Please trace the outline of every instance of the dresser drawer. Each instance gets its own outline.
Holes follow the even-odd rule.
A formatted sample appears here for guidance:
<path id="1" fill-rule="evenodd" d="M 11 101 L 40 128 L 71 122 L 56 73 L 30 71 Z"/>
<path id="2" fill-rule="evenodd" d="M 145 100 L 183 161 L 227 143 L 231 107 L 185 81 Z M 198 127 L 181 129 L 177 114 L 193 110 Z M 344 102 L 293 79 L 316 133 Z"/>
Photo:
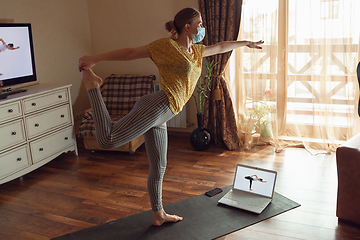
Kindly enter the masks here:
<path id="1" fill-rule="evenodd" d="M 26 113 L 50 106 L 59 103 L 63 102 L 68 101 L 68 96 L 67 89 L 62 89 L 62 90 L 48 94 L 46 94 L 32 98 L 25 99 L 24 102 L 24 112 Z"/>
<path id="2" fill-rule="evenodd" d="M 16 102 L 9 103 L 1 105 L 0 106 L 0 121 L 17 117 L 21 116 L 22 114 L 21 112 L 20 101 L 16 101 Z"/>
<path id="3" fill-rule="evenodd" d="M 63 131 L 57 132 L 49 136 L 40 139 L 30 143 L 30 146 L 33 162 L 34 163 L 41 161 L 41 160 L 54 154 L 61 150 L 65 149 L 67 147 L 72 145 L 74 141 L 72 139 L 72 134 L 73 130 L 71 126 Z"/>
<path id="4" fill-rule="evenodd" d="M 10 175 L 27 167 L 30 166 L 30 163 L 27 145 L 20 147 L 8 152 L 6 152 L 0 155 L 0 179 Z"/>
<path id="5" fill-rule="evenodd" d="M 25 141 L 26 140 L 25 133 L 23 126 L 23 120 L 18 120 L 13 122 L 5 124 L 0 125 L 0 150 L 20 143 Z"/>
<path id="6" fill-rule="evenodd" d="M 28 137 L 31 138 L 39 134 L 41 134 L 50 130 L 54 128 L 58 127 L 62 125 L 71 123 L 71 117 L 69 105 L 65 105 L 39 114 L 28 117 L 26 117 L 26 126 L 28 134 Z"/>

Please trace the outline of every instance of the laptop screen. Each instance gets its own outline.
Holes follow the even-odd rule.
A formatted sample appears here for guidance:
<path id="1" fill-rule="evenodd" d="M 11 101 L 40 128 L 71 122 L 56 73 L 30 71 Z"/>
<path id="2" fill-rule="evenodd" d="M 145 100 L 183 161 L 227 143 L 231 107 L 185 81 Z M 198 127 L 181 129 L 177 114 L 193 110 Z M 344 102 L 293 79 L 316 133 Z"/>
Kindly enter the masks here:
<path id="1" fill-rule="evenodd" d="M 272 197 L 274 187 L 276 178 L 276 172 L 269 170 L 264 170 L 253 167 L 241 165 L 237 165 L 237 167 L 234 182 L 234 189 L 243 190 L 241 191 L 249 192 L 262 195 L 268 197 Z"/>

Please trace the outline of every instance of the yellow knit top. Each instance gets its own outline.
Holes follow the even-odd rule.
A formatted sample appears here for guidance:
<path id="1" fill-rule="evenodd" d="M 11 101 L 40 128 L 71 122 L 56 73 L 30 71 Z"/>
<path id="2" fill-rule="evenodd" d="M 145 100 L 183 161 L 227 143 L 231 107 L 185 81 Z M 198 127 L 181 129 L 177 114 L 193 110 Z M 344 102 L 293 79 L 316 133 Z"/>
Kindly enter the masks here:
<path id="1" fill-rule="evenodd" d="M 171 110 L 175 115 L 179 113 L 187 102 L 191 97 L 202 70 L 202 62 L 205 46 L 200 44 L 192 44 L 192 53 L 189 53 L 182 48 L 177 42 L 170 38 L 165 38 L 163 39 L 157 40 L 147 45 L 146 46 L 151 55 L 151 58 L 159 70 L 160 80 L 160 87 L 166 94 L 169 100 L 169 106 Z"/>

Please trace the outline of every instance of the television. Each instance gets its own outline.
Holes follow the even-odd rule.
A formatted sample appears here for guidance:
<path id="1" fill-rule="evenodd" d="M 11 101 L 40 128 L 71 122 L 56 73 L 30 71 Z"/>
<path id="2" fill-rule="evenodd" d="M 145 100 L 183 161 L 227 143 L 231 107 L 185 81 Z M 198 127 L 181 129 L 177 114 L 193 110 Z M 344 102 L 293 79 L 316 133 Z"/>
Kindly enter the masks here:
<path id="1" fill-rule="evenodd" d="M 36 74 L 34 52 L 32 37 L 31 23 L 0 23 L 0 95 L 0 99 L 4 98 L 8 95 L 27 90 L 23 89 L 13 89 L 22 84 L 33 82 L 37 80 Z"/>

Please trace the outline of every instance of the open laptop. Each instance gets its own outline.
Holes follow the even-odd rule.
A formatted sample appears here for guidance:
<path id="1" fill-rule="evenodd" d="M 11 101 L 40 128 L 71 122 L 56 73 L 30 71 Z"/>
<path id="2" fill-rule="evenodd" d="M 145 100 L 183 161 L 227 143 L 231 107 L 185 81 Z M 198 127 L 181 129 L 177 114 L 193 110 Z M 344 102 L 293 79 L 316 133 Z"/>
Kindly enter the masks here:
<path id="1" fill-rule="evenodd" d="M 236 169 L 233 186 L 231 190 L 227 194 L 221 198 L 218 202 L 224 204 L 256 213 L 260 214 L 267 206 L 272 200 L 277 175 L 276 171 L 238 164 Z"/>

